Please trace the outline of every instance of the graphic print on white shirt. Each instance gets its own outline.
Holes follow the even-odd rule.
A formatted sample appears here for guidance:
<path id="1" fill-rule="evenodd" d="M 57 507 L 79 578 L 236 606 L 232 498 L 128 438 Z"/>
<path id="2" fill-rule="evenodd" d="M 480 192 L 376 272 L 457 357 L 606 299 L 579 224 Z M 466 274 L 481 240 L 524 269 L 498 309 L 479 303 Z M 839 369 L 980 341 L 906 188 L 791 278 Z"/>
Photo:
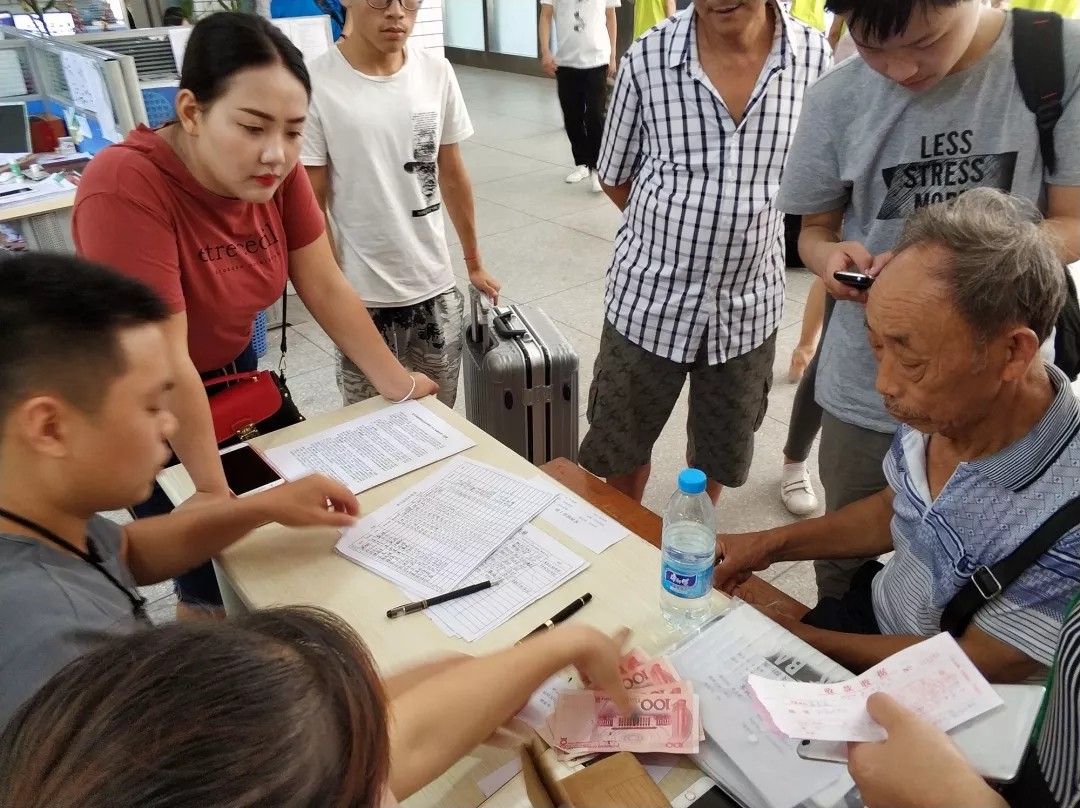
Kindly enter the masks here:
<path id="1" fill-rule="evenodd" d="M 554 57 L 557 66 L 578 69 L 588 69 L 607 65 L 611 57 L 611 44 L 606 21 L 606 9 L 619 7 L 622 0 L 541 0 L 541 5 L 553 5 L 556 45 Z"/>
<path id="2" fill-rule="evenodd" d="M 437 134 L 439 126 L 439 113 L 429 112 L 412 114 L 412 130 L 413 160 L 405 164 L 404 170 L 416 177 L 425 201 L 429 203 L 421 209 L 411 212 L 414 217 L 425 216 L 441 209 L 441 202 L 431 203 L 438 191 L 437 156 Z"/>
<path id="3" fill-rule="evenodd" d="M 304 166 L 327 166 L 329 175 L 328 214 L 342 270 L 370 307 L 395 307 L 411 305 L 444 293 L 455 286 L 447 244 L 438 173 L 439 148 L 465 140 L 473 131 L 452 67 L 445 59 L 426 50 L 409 46 L 404 67 L 392 76 L 369 76 L 354 69 L 336 47 L 311 63 L 313 91 L 301 156 Z"/>

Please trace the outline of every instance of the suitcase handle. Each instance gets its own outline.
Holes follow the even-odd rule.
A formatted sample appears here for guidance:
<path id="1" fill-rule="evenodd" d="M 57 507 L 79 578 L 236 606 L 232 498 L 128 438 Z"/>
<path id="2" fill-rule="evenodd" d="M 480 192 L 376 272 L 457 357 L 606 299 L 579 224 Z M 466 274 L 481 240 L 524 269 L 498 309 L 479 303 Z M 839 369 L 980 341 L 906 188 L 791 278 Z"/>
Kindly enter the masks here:
<path id="1" fill-rule="evenodd" d="M 511 309 L 507 308 L 504 312 L 496 310 L 492 325 L 495 331 L 500 337 L 507 338 L 526 337 L 528 333 L 524 328 L 516 328 L 510 325 L 510 321 L 514 313 Z"/>
<path id="2" fill-rule="evenodd" d="M 467 336 L 473 342 L 487 348 L 491 341 L 487 329 L 487 314 L 490 310 L 490 300 L 474 287 L 470 286 L 469 290 L 470 304 L 470 324 L 467 330 Z"/>

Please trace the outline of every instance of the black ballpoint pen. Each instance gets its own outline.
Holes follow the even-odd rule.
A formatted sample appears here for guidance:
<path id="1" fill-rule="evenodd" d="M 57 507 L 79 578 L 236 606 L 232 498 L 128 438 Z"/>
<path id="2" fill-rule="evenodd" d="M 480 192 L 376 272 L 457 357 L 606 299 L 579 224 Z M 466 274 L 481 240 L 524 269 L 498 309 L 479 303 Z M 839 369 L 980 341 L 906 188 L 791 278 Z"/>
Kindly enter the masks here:
<path id="1" fill-rule="evenodd" d="M 386 612 L 387 617 L 391 619 L 400 616 L 412 614 L 442 603 L 479 592 L 494 586 L 498 582 L 489 580 L 464 587 L 460 589 L 419 601 L 406 604 L 391 609 Z"/>
<path id="2" fill-rule="evenodd" d="M 522 640 L 523 641 L 534 635 L 551 629 L 555 626 L 569 618 L 591 601 L 592 597 L 591 593 L 585 593 L 584 595 L 576 599 L 566 607 L 558 612 L 554 616 L 537 627 L 526 635 Z"/>

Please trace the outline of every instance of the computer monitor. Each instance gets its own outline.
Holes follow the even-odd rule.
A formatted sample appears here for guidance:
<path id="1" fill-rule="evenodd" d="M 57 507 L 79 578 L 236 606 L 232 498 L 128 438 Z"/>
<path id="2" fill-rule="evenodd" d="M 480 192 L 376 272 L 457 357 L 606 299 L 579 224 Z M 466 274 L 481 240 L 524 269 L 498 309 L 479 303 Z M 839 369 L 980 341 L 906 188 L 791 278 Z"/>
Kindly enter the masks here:
<path id="1" fill-rule="evenodd" d="M 0 153 L 9 154 L 29 154 L 32 150 L 27 109 L 25 103 L 0 103 Z"/>
<path id="2" fill-rule="evenodd" d="M 75 22 L 72 14 L 68 12 L 47 12 L 42 15 L 49 35 L 56 36 L 72 35 L 76 33 Z M 42 34 L 40 22 L 35 15 L 27 14 L 13 14 L 15 28 Z"/>

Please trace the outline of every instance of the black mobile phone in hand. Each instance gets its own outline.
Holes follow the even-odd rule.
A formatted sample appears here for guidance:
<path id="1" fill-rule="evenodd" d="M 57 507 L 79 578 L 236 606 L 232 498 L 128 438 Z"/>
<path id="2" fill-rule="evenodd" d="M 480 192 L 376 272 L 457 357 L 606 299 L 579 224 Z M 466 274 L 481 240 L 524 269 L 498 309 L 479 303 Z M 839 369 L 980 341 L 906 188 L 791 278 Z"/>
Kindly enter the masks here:
<path id="1" fill-rule="evenodd" d="M 866 290 L 870 288 L 874 281 L 874 277 L 863 273 L 848 271 L 838 271 L 834 273 L 834 278 L 838 281 L 850 287 L 861 290 Z"/>

